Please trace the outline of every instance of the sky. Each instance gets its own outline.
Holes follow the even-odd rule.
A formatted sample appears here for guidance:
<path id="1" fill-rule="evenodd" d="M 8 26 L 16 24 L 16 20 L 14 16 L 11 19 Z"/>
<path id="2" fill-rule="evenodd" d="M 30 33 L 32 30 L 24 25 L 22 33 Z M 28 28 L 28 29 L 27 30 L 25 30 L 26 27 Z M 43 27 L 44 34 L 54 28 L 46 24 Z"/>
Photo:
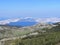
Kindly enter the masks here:
<path id="1" fill-rule="evenodd" d="M 60 0 L 0 0 L 0 19 L 12 18 L 16 18 L 27 17 L 40 18 L 54 17 L 60 17 Z"/>

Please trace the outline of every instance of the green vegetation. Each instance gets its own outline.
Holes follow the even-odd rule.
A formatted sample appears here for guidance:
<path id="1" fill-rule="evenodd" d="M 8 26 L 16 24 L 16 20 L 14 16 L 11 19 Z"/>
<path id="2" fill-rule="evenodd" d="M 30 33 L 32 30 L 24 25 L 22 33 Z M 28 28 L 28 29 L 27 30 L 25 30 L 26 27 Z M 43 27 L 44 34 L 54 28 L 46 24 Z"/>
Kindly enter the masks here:
<path id="1" fill-rule="evenodd" d="M 54 45 L 60 42 L 60 32 L 52 32 L 50 33 L 46 33 L 42 35 L 35 36 L 31 37 L 28 37 L 24 39 L 18 39 L 20 40 L 16 39 L 19 41 L 15 41 L 15 40 L 11 42 L 15 44 L 15 45 L 19 45 L 17 44 L 22 45 L 20 44 L 25 45 Z M 11 44 L 11 43 L 10 42 L 10 44 Z"/>
<path id="2" fill-rule="evenodd" d="M 23 38 L 21 38 L 13 40 L 9 40 L 5 41 L 5 44 L 3 45 L 55 45 L 59 43 L 60 43 L 60 24 L 57 24 L 57 26 L 50 28 L 44 28 L 41 30 L 36 30 L 32 32 L 26 29 L 20 32 L 23 32 L 21 33 L 18 32 L 20 31 L 16 30 L 15 34 L 14 32 L 15 35 L 18 34 L 19 37 L 21 35 L 19 34 L 23 35 L 24 37 L 24 33 L 27 37 Z M 38 35 L 28 35 L 34 33 L 36 33 L 34 32 L 38 32 Z M 15 31 L 11 31 L 13 32 Z M 27 31 L 27 32 L 26 33 L 26 31 Z M 47 32 L 44 32 L 45 31 Z"/>
<path id="3" fill-rule="evenodd" d="M 15 37 L 27 34 L 31 32 L 32 31 L 26 28 L 24 28 L 12 27 L 4 26 L 0 26 L 0 39 L 6 38 Z"/>
<path id="4" fill-rule="evenodd" d="M 11 31 L 15 33 L 12 34 L 15 36 L 19 36 L 30 33 L 32 31 L 28 30 L 21 31 L 19 30 L 15 30 Z"/>

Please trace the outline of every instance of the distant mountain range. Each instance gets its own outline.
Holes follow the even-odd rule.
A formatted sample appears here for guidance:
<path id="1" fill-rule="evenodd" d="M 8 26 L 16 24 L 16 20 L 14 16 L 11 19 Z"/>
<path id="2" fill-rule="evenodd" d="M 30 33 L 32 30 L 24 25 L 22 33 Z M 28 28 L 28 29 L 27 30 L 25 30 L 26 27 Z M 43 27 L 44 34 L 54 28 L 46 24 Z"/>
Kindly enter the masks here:
<path id="1" fill-rule="evenodd" d="M 4 25 L 17 26 L 30 26 L 34 25 L 38 23 L 46 23 L 50 24 L 53 23 L 60 22 L 60 18 L 35 18 L 37 19 L 30 17 L 25 17 L 27 18 L 22 18 L 10 19 L 0 21 L 0 25 Z"/>

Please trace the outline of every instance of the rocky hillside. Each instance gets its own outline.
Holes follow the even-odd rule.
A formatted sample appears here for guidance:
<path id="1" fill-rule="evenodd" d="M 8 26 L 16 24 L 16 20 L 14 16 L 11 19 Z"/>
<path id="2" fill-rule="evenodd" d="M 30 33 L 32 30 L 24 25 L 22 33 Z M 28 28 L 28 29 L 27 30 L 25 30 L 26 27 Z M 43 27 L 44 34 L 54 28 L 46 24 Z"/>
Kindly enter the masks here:
<path id="1" fill-rule="evenodd" d="M 48 24 L 43 25 L 45 24 L 40 24 L 40 23 L 36 25 L 31 27 L 23 27 L 20 29 L 27 29 L 34 30 L 32 32 L 25 34 L 21 36 L 19 37 L 21 38 L 14 38 L 16 37 L 11 38 L 3 39 L 0 41 L 5 41 L 5 45 L 9 45 L 7 44 L 14 45 L 55 45 L 60 43 L 60 23 L 55 23 L 54 25 L 50 24 L 52 25 Z M 42 27 L 44 28 L 41 28 Z M 50 27 L 52 28 L 49 28 Z M 12 39 L 12 40 L 11 41 L 11 39 Z"/>
<path id="2" fill-rule="evenodd" d="M 4 25 L 0 25 L 0 39 L 5 38 L 14 37 L 19 36 L 33 32 L 38 30 L 42 31 L 43 28 L 49 28 L 49 29 L 55 26 L 52 24 L 40 23 L 38 24 L 37 24 L 33 26 L 21 27 L 10 26 Z"/>

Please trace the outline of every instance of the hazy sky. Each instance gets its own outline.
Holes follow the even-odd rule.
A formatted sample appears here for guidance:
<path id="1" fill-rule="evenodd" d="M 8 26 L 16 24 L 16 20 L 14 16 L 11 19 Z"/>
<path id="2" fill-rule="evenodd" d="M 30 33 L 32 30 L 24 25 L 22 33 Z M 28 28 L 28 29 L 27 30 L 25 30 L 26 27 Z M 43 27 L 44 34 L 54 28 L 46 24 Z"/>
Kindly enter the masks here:
<path id="1" fill-rule="evenodd" d="M 23 17 L 34 17 L 38 18 L 38 17 L 42 18 L 51 17 L 60 17 L 60 0 L 0 0 L 0 18 L 16 18 L 20 17 L 18 18 Z"/>

